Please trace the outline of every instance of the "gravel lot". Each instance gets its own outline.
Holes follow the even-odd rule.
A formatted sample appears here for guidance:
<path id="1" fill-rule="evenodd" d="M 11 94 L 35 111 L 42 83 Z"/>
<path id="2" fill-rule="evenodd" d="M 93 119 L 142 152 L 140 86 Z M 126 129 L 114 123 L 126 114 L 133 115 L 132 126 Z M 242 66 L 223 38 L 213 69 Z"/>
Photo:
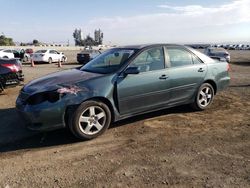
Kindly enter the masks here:
<path id="1" fill-rule="evenodd" d="M 168 186 L 183 187 L 250 187 L 250 55 L 250 51 L 231 51 L 232 58 L 231 71 L 232 82 L 227 90 L 218 94 L 210 108 L 202 112 L 196 112 L 185 106 L 177 107 L 132 118 L 116 123 L 103 135 L 93 140 L 85 142 L 80 142 L 76 139 L 66 130 L 62 130 L 45 133 L 38 133 L 27 131 L 24 127 L 24 123 L 17 115 L 15 109 L 15 100 L 22 86 L 7 89 L 4 93 L 0 94 L 0 177 L 0 187 L 123 187 L 164 187 Z M 64 51 L 70 61 L 59 68 L 54 64 L 40 64 L 33 68 L 28 63 L 23 66 L 26 79 L 25 83 L 35 78 L 49 73 L 79 66 L 75 61 L 76 51 Z"/>

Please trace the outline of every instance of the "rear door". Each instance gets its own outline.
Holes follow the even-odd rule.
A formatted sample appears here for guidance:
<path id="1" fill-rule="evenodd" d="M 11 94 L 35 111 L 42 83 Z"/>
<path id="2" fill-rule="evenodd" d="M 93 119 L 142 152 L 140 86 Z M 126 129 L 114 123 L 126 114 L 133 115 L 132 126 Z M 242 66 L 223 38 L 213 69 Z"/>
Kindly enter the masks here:
<path id="1" fill-rule="evenodd" d="M 54 50 L 56 61 L 60 61 L 61 60 L 61 56 L 62 56 L 58 51 Z"/>
<path id="2" fill-rule="evenodd" d="M 136 67 L 140 70 L 140 74 L 129 74 L 124 77 L 120 78 L 117 83 L 117 91 L 119 110 L 121 114 L 132 114 L 137 112 L 141 112 L 156 108 L 157 107 L 162 106 L 168 102 L 170 94 L 168 90 L 169 86 L 169 82 L 166 68 L 165 63 L 163 47 L 155 47 L 153 48 L 147 49 L 142 52 L 131 62 L 129 66 Z"/>
<path id="3" fill-rule="evenodd" d="M 57 51 L 53 50 L 50 50 L 49 53 L 50 57 L 52 58 L 53 62 L 58 62 L 58 56 Z"/>
<path id="4" fill-rule="evenodd" d="M 207 66 L 194 54 L 188 50 L 184 48 L 180 47 L 166 47 L 166 54 L 170 68 L 168 69 L 168 73 L 170 82 L 171 96 L 170 102 L 173 103 L 179 103 L 183 102 L 188 101 L 192 98 L 199 87 L 204 80 L 207 70 Z"/>

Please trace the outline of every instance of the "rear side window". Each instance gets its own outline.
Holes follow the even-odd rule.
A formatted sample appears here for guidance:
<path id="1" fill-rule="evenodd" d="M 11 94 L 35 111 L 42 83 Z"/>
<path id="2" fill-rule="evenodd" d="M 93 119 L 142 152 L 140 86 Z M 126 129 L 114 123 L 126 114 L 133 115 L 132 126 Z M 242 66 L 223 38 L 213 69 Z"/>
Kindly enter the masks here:
<path id="1" fill-rule="evenodd" d="M 194 58 L 192 54 L 186 51 L 187 50 L 180 49 L 170 48 L 172 49 L 167 49 L 167 53 L 169 57 L 168 59 L 169 59 L 171 66 L 172 67 L 177 67 L 181 66 L 192 65 L 193 63 L 193 58 Z"/>
<path id="2" fill-rule="evenodd" d="M 50 50 L 50 52 L 48 53 L 53 54 L 60 54 L 58 52 L 54 50 Z"/>
<path id="3" fill-rule="evenodd" d="M 46 50 L 39 50 L 34 53 L 46 53 L 48 51 Z"/>
<path id="4" fill-rule="evenodd" d="M 10 50 L 4 50 L 4 52 L 8 53 L 12 53 L 12 51 Z"/>
<path id="5" fill-rule="evenodd" d="M 197 56 L 193 55 L 192 54 L 193 64 L 198 64 L 202 63 L 200 59 L 199 61 L 199 58 Z"/>

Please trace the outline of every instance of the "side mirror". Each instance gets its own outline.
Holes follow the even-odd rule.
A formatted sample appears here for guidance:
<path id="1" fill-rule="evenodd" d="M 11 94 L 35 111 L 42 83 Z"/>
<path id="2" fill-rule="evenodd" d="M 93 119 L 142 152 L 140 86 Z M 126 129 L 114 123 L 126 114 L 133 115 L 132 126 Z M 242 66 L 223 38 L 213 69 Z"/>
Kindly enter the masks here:
<path id="1" fill-rule="evenodd" d="M 138 67 L 129 67 L 123 72 L 127 75 L 128 74 L 139 74 L 140 71 L 139 71 Z"/>

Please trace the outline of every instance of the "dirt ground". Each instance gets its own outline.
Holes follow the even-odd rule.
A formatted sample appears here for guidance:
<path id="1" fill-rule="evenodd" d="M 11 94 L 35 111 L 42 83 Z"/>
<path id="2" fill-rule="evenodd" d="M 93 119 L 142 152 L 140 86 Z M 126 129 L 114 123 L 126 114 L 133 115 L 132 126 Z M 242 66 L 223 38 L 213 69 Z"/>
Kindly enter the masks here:
<path id="1" fill-rule="evenodd" d="M 80 142 L 71 135 L 68 130 L 62 130 L 45 133 L 28 132 L 24 127 L 25 123 L 17 115 L 15 109 L 15 100 L 22 86 L 7 89 L 0 97 L 0 187 L 137 187 L 164 187 L 168 186 L 181 187 L 250 187 L 250 55 L 250 51 L 232 51 L 231 73 L 232 81 L 229 88 L 217 95 L 211 107 L 205 111 L 201 112 L 192 111 L 188 106 L 182 106 L 131 118 L 114 124 L 106 133 L 96 139 L 84 142 Z M 56 64 L 49 65 L 41 63 L 34 68 L 27 64 L 23 67 L 26 79 L 25 83 L 33 79 L 48 73 L 79 66 L 76 62 L 74 65 L 76 51 L 64 53 L 71 57 L 68 64 L 63 64 L 63 68 L 57 68 Z"/>

